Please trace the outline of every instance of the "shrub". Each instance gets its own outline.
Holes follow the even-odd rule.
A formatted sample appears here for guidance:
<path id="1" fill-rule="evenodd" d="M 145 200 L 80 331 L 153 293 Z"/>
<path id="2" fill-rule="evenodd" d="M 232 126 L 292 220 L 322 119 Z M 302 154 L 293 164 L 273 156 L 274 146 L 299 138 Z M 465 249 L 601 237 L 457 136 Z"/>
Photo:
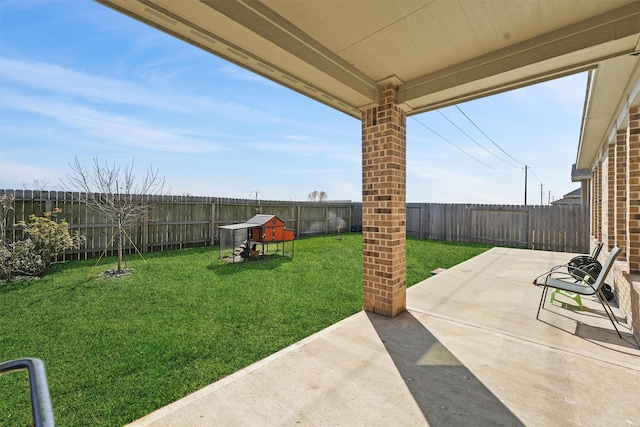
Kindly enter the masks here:
<path id="1" fill-rule="evenodd" d="M 44 274 L 48 266 L 43 260 L 42 255 L 38 253 L 34 244 L 30 239 L 14 242 L 9 249 L 10 255 L 9 260 L 10 274 L 17 274 L 31 276 L 39 276 Z"/>
<path id="2" fill-rule="evenodd" d="M 58 256 L 71 249 L 78 248 L 83 238 L 77 232 L 73 235 L 69 231 L 69 224 L 63 220 L 59 222 L 51 219 L 61 212 L 58 208 L 53 212 L 47 212 L 41 218 L 31 214 L 28 222 L 21 221 L 16 224 L 22 228 L 26 239 L 8 244 L 5 242 L 0 249 L 0 261 L 1 265 L 0 274 L 0 279 L 8 279 L 15 274 L 34 276 L 44 274 L 51 264 Z"/>
<path id="3" fill-rule="evenodd" d="M 15 199 L 13 195 L 8 195 L 4 194 L 0 196 L 0 280 L 9 278 L 11 276 L 12 268 L 11 259 L 12 255 L 11 251 L 8 247 L 8 243 L 5 236 L 7 219 L 11 210 L 13 210 L 13 204 Z"/>
<path id="4" fill-rule="evenodd" d="M 12 259 L 12 250 L 8 247 L 2 242 L 0 242 L 0 280 L 9 279 L 13 270 Z"/>

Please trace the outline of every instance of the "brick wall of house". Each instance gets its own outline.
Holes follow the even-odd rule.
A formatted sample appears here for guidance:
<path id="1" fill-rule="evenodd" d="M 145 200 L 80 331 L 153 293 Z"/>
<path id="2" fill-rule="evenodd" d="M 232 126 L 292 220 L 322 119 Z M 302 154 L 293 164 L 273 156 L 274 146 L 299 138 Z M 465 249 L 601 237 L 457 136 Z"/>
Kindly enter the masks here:
<path id="1" fill-rule="evenodd" d="M 628 267 L 624 260 L 620 261 L 620 254 L 605 282 L 613 287 L 616 297 L 616 302 L 620 311 L 626 322 L 636 337 L 640 337 L 640 280 L 640 275 L 629 275 L 627 271 Z M 604 247 L 599 257 L 599 262 L 604 263 L 610 251 Z"/>
<path id="2" fill-rule="evenodd" d="M 605 260 L 613 246 L 617 245 L 623 250 L 606 280 L 614 289 L 620 311 L 636 337 L 640 337 L 640 107 L 629 108 L 629 121 L 627 127 L 616 132 L 615 140 L 603 149 L 601 159 L 592 169 L 592 213 L 591 232 L 594 244 L 602 240 L 606 245 L 600 256 L 601 263 Z"/>
<path id="3" fill-rule="evenodd" d="M 627 159 L 628 180 L 627 183 L 627 195 L 628 199 L 627 206 L 628 253 L 629 269 L 632 272 L 640 272 L 640 108 L 634 107 L 629 110 L 628 150 Z"/>

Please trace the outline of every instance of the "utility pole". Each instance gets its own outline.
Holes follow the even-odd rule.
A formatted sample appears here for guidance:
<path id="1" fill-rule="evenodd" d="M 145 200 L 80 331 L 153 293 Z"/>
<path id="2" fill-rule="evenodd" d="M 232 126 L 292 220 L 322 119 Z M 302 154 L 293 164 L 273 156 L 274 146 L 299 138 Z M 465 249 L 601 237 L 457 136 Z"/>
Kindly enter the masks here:
<path id="1" fill-rule="evenodd" d="M 552 204 L 551 203 L 551 192 L 549 189 L 548 194 L 548 205 Z"/>
<path id="2" fill-rule="evenodd" d="M 543 185 L 541 182 L 540 187 L 540 204 L 542 207 L 543 203 Z"/>
<path id="3" fill-rule="evenodd" d="M 258 204 L 258 206 L 259 207 L 255 208 L 257 213 L 262 213 L 262 209 L 260 201 L 258 199 L 258 195 L 262 195 L 263 196 L 262 192 L 258 191 L 252 191 L 250 194 L 250 196 L 255 193 L 256 199 L 256 204 Z"/>
<path id="4" fill-rule="evenodd" d="M 524 205 L 527 205 L 527 173 L 528 167 L 525 163 L 524 171 L 525 169 L 525 180 L 524 197 Z"/>

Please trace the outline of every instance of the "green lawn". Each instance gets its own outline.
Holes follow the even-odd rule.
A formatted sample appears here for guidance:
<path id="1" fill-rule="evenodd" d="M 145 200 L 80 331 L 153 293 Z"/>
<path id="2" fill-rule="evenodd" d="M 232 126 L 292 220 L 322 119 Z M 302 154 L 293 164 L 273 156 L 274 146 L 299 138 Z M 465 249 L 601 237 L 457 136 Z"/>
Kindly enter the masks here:
<path id="1" fill-rule="evenodd" d="M 264 260 L 229 265 L 218 259 L 218 249 L 210 247 L 145 255 L 146 261 L 130 255 L 127 264 L 135 270 L 131 275 L 115 279 L 100 278 L 100 272 L 113 267 L 114 259 L 103 260 L 97 267 L 94 260 L 56 264 L 49 275 L 39 279 L 0 284 L 0 361 L 36 356 L 45 362 L 56 423 L 61 426 L 117 426 L 129 422 L 269 355 L 362 309 L 362 235 L 344 234 L 296 240 L 294 258 L 274 256 Z M 486 250 L 487 246 L 407 239 L 407 282 L 410 286 L 428 277 L 434 268 L 452 266 Z M 27 426 L 31 421 L 26 371 L 0 374 L 0 426 Z"/>

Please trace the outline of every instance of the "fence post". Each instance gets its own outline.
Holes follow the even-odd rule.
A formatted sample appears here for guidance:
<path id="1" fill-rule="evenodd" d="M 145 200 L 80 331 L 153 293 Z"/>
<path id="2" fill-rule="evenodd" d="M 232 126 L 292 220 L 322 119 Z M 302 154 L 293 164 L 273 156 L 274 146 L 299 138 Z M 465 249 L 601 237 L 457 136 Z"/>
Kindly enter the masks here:
<path id="1" fill-rule="evenodd" d="M 216 207 L 215 201 L 212 201 L 210 207 L 211 205 L 210 214 L 210 246 L 214 246 L 215 244 L 215 231 L 216 223 L 215 219 Z"/>
<path id="2" fill-rule="evenodd" d="M 418 237 L 422 239 L 424 235 L 423 231 L 424 227 L 424 203 L 421 203 L 420 206 L 420 215 L 419 226 L 419 230 Z"/>
<path id="3" fill-rule="evenodd" d="M 149 198 L 147 197 L 145 201 L 144 198 L 142 202 L 143 204 L 144 210 L 142 224 L 142 237 L 141 235 L 142 241 L 142 245 L 141 243 L 143 253 L 147 253 L 149 246 L 149 239 L 148 220 L 149 212 L 148 208 Z"/>
<path id="4" fill-rule="evenodd" d="M 328 209 L 325 205 L 324 210 L 324 233 L 327 234 L 328 232 L 329 219 L 328 218 Z"/>

